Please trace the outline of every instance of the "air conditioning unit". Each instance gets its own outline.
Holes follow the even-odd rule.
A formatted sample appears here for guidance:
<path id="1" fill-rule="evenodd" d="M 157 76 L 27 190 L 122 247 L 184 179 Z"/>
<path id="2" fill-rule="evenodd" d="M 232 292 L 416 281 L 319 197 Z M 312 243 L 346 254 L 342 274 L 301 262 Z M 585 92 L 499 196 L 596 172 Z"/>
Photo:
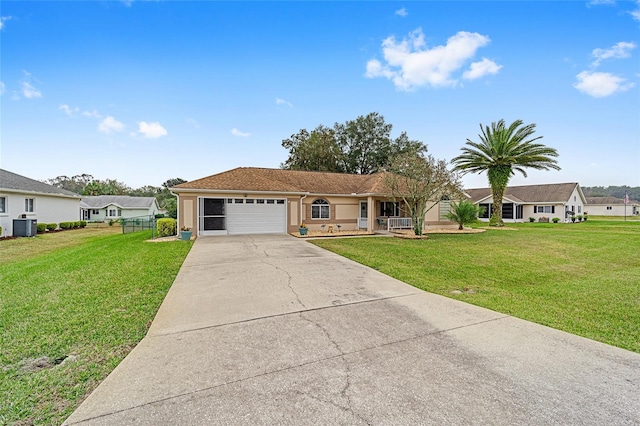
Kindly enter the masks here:
<path id="1" fill-rule="evenodd" d="M 29 237 L 37 235 L 37 219 L 13 219 L 13 237 Z"/>

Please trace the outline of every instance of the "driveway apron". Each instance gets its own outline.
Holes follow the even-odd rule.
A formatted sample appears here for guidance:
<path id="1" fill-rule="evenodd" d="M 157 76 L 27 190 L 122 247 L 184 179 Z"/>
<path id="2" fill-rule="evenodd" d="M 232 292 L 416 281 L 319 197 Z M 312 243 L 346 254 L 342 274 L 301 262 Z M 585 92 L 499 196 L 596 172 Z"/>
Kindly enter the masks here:
<path id="1" fill-rule="evenodd" d="M 417 289 L 385 275 L 290 236 L 282 235 L 198 237 L 145 338 L 66 421 L 66 425 L 147 425 L 170 424 L 199 425 L 395 425 L 464 424 L 527 425 L 558 424 L 625 425 L 640 424 L 640 355 Z"/>

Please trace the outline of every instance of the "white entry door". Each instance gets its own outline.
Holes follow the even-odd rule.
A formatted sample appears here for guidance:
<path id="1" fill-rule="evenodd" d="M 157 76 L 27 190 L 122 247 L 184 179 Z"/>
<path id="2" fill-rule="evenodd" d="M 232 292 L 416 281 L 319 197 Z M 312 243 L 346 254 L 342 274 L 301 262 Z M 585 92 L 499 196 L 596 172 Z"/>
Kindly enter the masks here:
<path id="1" fill-rule="evenodd" d="M 358 225 L 360 229 L 367 229 L 368 225 L 368 205 L 367 201 L 360 201 L 360 203 Z"/>

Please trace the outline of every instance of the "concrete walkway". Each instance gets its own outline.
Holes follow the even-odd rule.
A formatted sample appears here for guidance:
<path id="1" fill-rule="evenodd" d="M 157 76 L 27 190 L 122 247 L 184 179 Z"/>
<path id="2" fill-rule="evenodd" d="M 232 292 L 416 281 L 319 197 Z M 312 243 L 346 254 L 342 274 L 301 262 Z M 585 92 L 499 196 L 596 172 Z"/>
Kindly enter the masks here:
<path id="1" fill-rule="evenodd" d="M 64 424 L 117 425 L 250 425 L 388 425 L 456 424 L 535 425 L 558 424 L 623 425 L 640 424 L 640 355 L 460 302 L 424 292 L 293 237 L 272 235 L 198 238 L 154 320 L 147 336 Z"/>

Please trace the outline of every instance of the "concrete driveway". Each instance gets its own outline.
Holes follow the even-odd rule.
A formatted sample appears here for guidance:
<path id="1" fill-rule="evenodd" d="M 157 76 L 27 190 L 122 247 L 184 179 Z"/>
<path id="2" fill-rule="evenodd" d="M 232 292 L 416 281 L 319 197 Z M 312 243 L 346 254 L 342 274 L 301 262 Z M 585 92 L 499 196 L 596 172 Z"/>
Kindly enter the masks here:
<path id="1" fill-rule="evenodd" d="M 198 238 L 194 245 L 145 338 L 64 424 L 119 425 L 143 424 L 222 425 L 273 424 L 308 425 L 531 424 L 564 424 L 623 425 L 640 424 L 640 355 L 464 303 L 423 292 L 380 273 L 287 235 Z"/>

